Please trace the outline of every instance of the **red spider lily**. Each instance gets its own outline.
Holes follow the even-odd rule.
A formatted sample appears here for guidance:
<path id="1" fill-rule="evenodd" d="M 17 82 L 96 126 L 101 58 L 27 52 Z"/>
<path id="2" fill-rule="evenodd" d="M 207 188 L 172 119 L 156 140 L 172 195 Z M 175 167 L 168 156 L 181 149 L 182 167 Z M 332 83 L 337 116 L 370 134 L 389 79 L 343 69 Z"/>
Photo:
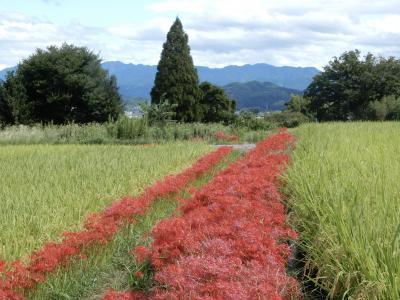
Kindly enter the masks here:
<path id="1" fill-rule="evenodd" d="M 134 277 L 137 279 L 141 279 L 143 276 L 144 275 L 143 272 L 139 271 L 138 271 L 134 273 Z"/>
<path id="2" fill-rule="evenodd" d="M 26 265 L 22 264 L 19 260 L 6 264 L 0 260 L 0 300 L 7 296 L 11 299 L 21 299 L 16 295 L 14 296 L 13 290 L 27 289 L 35 287 L 36 283 L 44 281 L 47 274 L 52 272 L 61 265 L 67 264 L 72 257 L 79 258 L 84 258 L 81 251 L 95 244 L 103 244 L 109 242 L 120 227 L 129 222 L 134 222 L 137 215 L 143 215 L 157 198 L 167 197 L 178 192 L 199 176 L 205 173 L 222 160 L 225 156 L 231 152 L 231 148 L 224 147 L 202 157 L 189 168 L 179 174 L 167 176 L 162 180 L 145 189 L 143 193 L 137 197 L 126 197 L 114 203 L 103 211 L 89 216 L 84 223 L 84 230 L 77 232 L 64 232 L 62 241 L 58 243 L 54 242 L 50 242 L 46 244 L 39 250 L 35 252 L 29 257 L 29 261 Z"/>
<path id="3" fill-rule="evenodd" d="M 131 291 L 117 292 L 111 289 L 107 291 L 107 292 L 103 297 L 102 299 L 105 300 L 145 300 L 146 298 L 142 293 L 134 291 Z"/>
<path id="4" fill-rule="evenodd" d="M 149 258 L 150 258 L 151 252 L 149 249 L 144 246 L 138 246 L 131 252 L 135 257 L 136 261 L 139 263 L 141 263 L 145 261 Z"/>
<path id="5" fill-rule="evenodd" d="M 239 137 L 235 135 L 228 135 L 226 134 L 222 131 L 218 131 L 214 133 L 214 137 L 218 140 L 223 141 L 238 141 L 239 139 Z"/>
<path id="6" fill-rule="evenodd" d="M 281 152 L 294 145 L 294 137 L 284 130 L 261 142 L 243 158 L 219 173 L 211 182 L 204 186 L 181 206 L 182 215 L 159 222 L 152 230 L 153 241 L 151 249 L 147 250 L 142 246 L 136 249 L 140 260 L 148 256 L 155 270 L 154 278 L 159 284 L 147 298 L 154 299 L 289 299 L 301 296 L 297 281 L 286 274 L 285 268 L 290 252 L 289 246 L 282 241 L 296 238 L 296 233 L 285 224 L 285 209 L 278 189 L 280 184 L 279 177 L 289 160 L 289 156 Z"/>

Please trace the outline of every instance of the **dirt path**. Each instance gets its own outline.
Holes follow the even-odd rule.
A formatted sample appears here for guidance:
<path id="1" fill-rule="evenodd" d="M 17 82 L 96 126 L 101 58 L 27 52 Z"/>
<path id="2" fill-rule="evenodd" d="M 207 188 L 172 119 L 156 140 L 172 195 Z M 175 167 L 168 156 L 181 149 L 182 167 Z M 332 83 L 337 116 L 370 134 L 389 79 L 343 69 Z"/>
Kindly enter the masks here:
<path id="1" fill-rule="evenodd" d="M 232 146 L 234 150 L 237 150 L 243 152 L 247 152 L 252 149 L 255 148 L 255 144 L 235 144 L 231 145 L 212 145 L 217 148 L 225 146 Z"/>

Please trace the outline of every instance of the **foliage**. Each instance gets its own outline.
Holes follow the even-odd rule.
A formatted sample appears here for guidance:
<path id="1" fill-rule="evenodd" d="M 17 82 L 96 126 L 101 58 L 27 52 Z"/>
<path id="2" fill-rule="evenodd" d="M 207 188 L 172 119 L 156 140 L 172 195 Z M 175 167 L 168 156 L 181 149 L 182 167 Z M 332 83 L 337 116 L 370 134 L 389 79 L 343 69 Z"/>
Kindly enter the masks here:
<path id="1" fill-rule="evenodd" d="M 5 81 L 2 87 L 3 93 L 3 99 L 4 103 L 3 108 L 7 112 L 2 117 L 6 120 L 6 124 L 26 124 L 30 122 L 33 110 L 32 103 L 29 103 L 27 96 L 27 92 L 22 80 L 18 79 L 13 72 L 8 72 Z"/>
<path id="2" fill-rule="evenodd" d="M 207 123 L 212 122 L 220 122 L 229 123 L 233 120 L 236 107 L 236 101 L 229 99 L 224 90 L 208 82 L 203 82 L 199 85 L 203 95 L 202 98 L 201 103 L 203 110 L 203 116 L 202 121 Z"/>
<path id="3" fill-rule="evenodd" d="M 0 80 L 0 127 L 5 124 L 8 124 L 12 122 L 12 113 L 9 105 L 5 98 L 4 91 L 3 83 Z"/>
<path id="4" fill-rule="evenodd" d="M 294 112 L 298 112 L 303 114 L 304 115 L 308 116 L 310 115 L 309 108 L 310 102 L 309 98 L 306 98 L 300 95 L 292 95 L 287 103 L 285 103 L 286 109 L 287 111 Z"/>
<path id="5" fill-rule="evenodd" d="M 95 122 L 104 122 L 110 118 L 117 118 L 123 109 L 117 89 L 116 78 L 108 75 L 107 71 L 102 69 L 99 57 L 85 48 L 64 44 L 60 47 L 50 46 L 45 50 L 39 49 L 31 56 L 20 63 L 16 71 L 8 74 L 4 84 L 4 95 L 5 101 L 10 107 L 13 123 L 22 124 L 28 124 L 38 122 L 61 124 L 74 121 L 80 123 Z"/>
<path id="6" fill-rule="evenodd" d="M 141 118 L 133 119 L 126 117 L 121 117 L 114 122 L 110 122 L 105 126 L 107 130 L 107 136 L 105 142 L 107 139 L 126 140 L 133 140 L 137 139 L 146 135 L 148 131 L 148 123 L 146 118 Z"/>
<path id="7" fill-rule="evenodd" d="M 271 299 L 287 299 L 300 296 L 297 282 L 286 274 L 285 265 L 290 253 L 289 246 L 283 241 L 296 238 L 296 234 L 285 224 L 285 209 L 278 190 L 279 184 L 279 177 L 289 160 L 289 155 L 282 153 L 293 145 L 294 140 L 291 135 L 283 131 L 259 143 L 256 148 L 247 154 L 244 159 L 238 161 L 219 173 L 207 184 L 199 190 L 193 190 L 194 195 L 183 203 L 180 209 L 182 214 L 160 222 L 152 230 L 153 242 L 150 249 L 138 246 L 135 250 L 136 258 L 139 263 L 146 259 L 150 261 L 155 271 L 154 278 L 158 284 L 150 292 L 149 297 L 160 299 L 204 299 L 256 299 L 260 297 Z"/>
<path id="8" fill-rule="evenodd" d="M 400 120 L 400 96 L 396 98 L 395 96 L 391 95 L 392 96 L 387 96 L 380 100 L 376 100 L 369 103 L 368 108 L 368 118 L 372 120 Z"/>
<path id="9" fill-rule="evenodd" d="M 305 276 L 311 278 L 316 284 L 327 292 L 327 299 L 400 299 L 400 187 L 398 180 L 400 173 L 400 162 L 398 158 L 400 138 L 399 134 L 400 126 L 399 122 L 362 122 L 336 123 L 308 124 L 293 130 L 299 140 L 293 155 L 293 161 L 287 171 L 286 180 L 287 191 L 290 196 L 290 206 L 293 216 L 292 223 L 300 235 L 299 248 L 304 252 Z"/>
<path id="10" fill-rule="evenodd" d="M 162 99 L 161 103 L 153 103 L 149 105 L 145 103 L 141 105 L 141 108 L 144 113 L 145 117 L 149 123 L 150 126 L 155 125 L 164 127 L 167 123 L 173 119 L 176 114 L 175 109 L 177 108 L 177 104 L 170 104 L 168 99 Z"/>
<path id="11" fill-rule="evenodd" d="M 291 128 L 296 127 L 304 123 L 306 123 L 310 121 L 310 119 L 306 116 L 300 112 L 296 112 L 284 111 L 283 112 L 275 113 L 268 113 L 264 115 L 264 120 L 269 123 L 275 124 L 276 127 L 282 127 Z"/>
<path id="12" fill-rule="evenodd" d="M 171 104 L 176 104 L 175 113 L 175 119 L 179 121 L 186 122 L 200 121 L 203 113 L 201 107 L 201 91 L 199 87 L 199 82 L 197 72 L 194 67 L 188 44 L 188 36 L 183 30 L 183 26 L 178 17 L 176 19 L 167 35 L 167 39 L 163 46 L 160 60 L 157 69 L 154 85 L 151 91 L 152 104 L 158 104 L 167 98 Z"/>
<path id="13" fill-rule="evenodd" d="M 379 100 L 386 96 L 393 95 L 397 97 L 400 96 L 400 61 L 392 57 L 388 58 L 376 57 L 371 54 L 367 54 L 364 59 L 360 59 L 360 51 L 356 50 L 343 53 L 339 58 L 336 57 L 325 67 L 323 72 L 315 76 L 312 82 L 305 91 L 304 96 L 310 100 L 309 111 L 315 115 L 318 120 L 349 120 L 366 119 L 368 116 L 368 107 L 370 102 Z"/>
<path id="14" fill-rule="evenodd" d="M 265 122 L 265 121 L 262 117 L 258 117 L 256 113 L 252 110 L 243 110 L 239 112 L 234 121 L 234 125 L 238 128 L 245 128 L 251 130 L 265 130 L 272 129 L 275 125 L 269 122 Z"/>

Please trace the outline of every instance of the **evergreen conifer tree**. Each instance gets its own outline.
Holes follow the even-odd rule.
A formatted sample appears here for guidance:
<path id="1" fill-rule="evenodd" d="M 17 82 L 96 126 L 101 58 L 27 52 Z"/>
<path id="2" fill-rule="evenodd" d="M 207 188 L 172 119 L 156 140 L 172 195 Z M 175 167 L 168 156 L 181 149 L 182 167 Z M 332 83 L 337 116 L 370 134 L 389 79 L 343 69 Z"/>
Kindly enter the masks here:
<path id="1" fill-rule="evenodd" d="M 202 118 L 202 108 L 201 103 L 202 93 L 199 87 L 199 81 L 197 71 L 194 67 L 192 58 L 190 54 L 190 48 L 188 44 L 188 35 L 184 32 L 182 24 L 179 18 L 176 19 L 167 35 L 167 39 L 163 46 L 160 60 L 157 69 L 154 86 L 151 91 L 152 104 L 158 104 L 163 101 L 167 100 L 170 104 L 175 106 L 175 119 L 179 121 L 186 122 L 200 121 Z"/>

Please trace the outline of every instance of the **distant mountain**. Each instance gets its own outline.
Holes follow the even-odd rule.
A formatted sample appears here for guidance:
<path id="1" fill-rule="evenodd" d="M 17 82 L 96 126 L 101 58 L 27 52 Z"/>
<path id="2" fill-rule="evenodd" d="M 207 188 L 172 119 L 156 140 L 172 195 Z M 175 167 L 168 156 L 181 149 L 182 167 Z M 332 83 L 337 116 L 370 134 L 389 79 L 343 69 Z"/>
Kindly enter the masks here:
<path id="1" fill-rule="evenodd" d="M 123 98 L 135 98 L 137 97 L 150 99 L 150 91 L 153 85 L 157 67 L 155 66 L 127 64 L 117 61 L 114 62 L 106 62 L 102 63 L 103 68 L 109 71 L 109 73 L 117 77 L 117 83 L 119 87 L 119 91 Z"/>
<path id="2" fill-rule="evenodd" d="M 273 105 L 273 107 L 281 107 L 281 105 L 272 103 L 288 100 L 291 93 L 295 93 L 305 89 L 311 81 L 314 76 L 320 72 L 318 69 L 311 67 L 278 67 L 267 64 L 254 64 L 256 65 L 233 66 L 229 66 L 222 68 L 197 67 L 200 81 L 208 81 L 219 86 L 223 86 L 232 97 L 237 99 L 238 103 L 238 107 L 244 107 L 251 104 L 256 103 L 255 106 L 265 109 L 269 105 Z M 152 86 L 153 86 L 157 66 L 127 64 L 117 61 L 103 62 L 102 65 L 111 74 L 117 76 L 117 81 L 121 95 L 126 100 L 139 97 L 149 99 Z M 4 78 L 7 71 L 15 69 L 15 67 L 0 71 L 0 80 Z M 244 83 L 242 86 L 238 83 Z"/>
<path id="3" fill-rule="evenodd" d="M 239 110 L 245 108 L 254 108 L 261 111 L 272 110 L 283 110 L 285 102 L 289 100 L 291 95 L 301 95 L 303 91 L 281 87 L 273 83 L 269 82 L 250 81 L 245 83 L 233 83 L 223 86 L 223 88 L 232 99 L 236 100 L 237 108 Z"/>
<path id="4" fill-rule="evenodd" d="M 300 90 L 304 90 L 310 83 L 313 77 L 320 72 L 318 69 L 311 67 L 290 67 L 286 66 L 282 67 L 278 67 L 267 64 L 254 64 L 256 65 L 229 66 L 222 68 L 197 67 L 198 72 L 201 81 L 208 81 L 214 84 L 222 86 L 234 82 L 247 82 L 251 81 L 270 82 L 283 87 Z"/>
<path id="5" fill-rule="evenodd" d="M 200 81 L 208 81 L 214 84 L 221 86 L 234 82 L 244 83 L 250 81 L 270 82 L 283 87 L 300 90 L 304 90 L 309 84 L 314 76 L 320 72 L 318 69 L 311 67 L 302 68 L 298 67 L 277 67 L 267 64 L 254 64 L 256 65 L 233 66 L 229 66 L 222 68 L 197 67 L 199 75 Z M 114 62 L 105 62 L 101 65 L 117 78 L 118 84 L 120 88 L 120 93 L 124 98 L 139 97 L 150 98 L 149 94 L 154 82 L 156 70 L 156 66 L 126 64 L 116 61 Z"/>

